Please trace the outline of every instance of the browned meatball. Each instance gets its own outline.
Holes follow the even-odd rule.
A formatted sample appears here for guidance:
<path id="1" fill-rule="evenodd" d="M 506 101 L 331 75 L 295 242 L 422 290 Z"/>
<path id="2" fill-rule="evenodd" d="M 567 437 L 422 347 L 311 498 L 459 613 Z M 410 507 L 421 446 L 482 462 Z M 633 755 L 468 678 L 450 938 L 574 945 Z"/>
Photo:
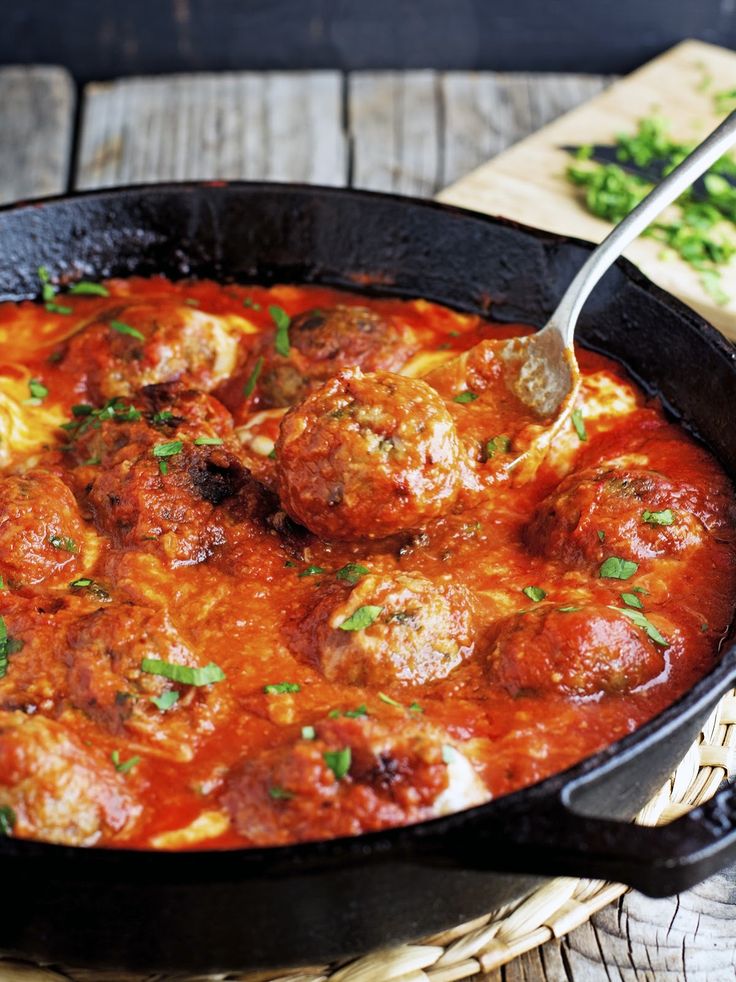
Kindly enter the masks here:
<path id="1" fill-rule="evenodd" d="M 151 701 L 173 690 L 177 693 L 176 711 L 195 697 L 195 690 L 190 687 L 177 685 L 163 677 L 142 671 L 141 664 L 144 657 L 178 665 L 196 667 L 199 662 L 174 627 L 165 613 L 137 606 L 113 604 L 99 609 L 79 619 L 70 629 L 63 657 L 67 670 L 68 698 L 72 705 L 113 733 L 121 733 L 125 724 L 144 730 L 156 730 L 162 722 L 161 712 Z"/>
<path id="2" fill-rule="evenodd" d="M 488 794 L 469 761 L 441 729 L 407 720 L 400 729 L 369 719 L 336 719 L 317 723 L 315 740 L 302 739 L 243 761 L 230 774 L 222 800 L 239 833 L 258 846 L 350 835 L 415 822 L 478 804 L 488 799 Z"/>
<path id="3" fill-rule="evenodd" d="M 55 474 L 42 469 L 33 469 L 22 475 L 0 477 L 0 574 L 10 586 L 29 586 L 45 582 L 57 582 L 72 579 L 78 567 L 86 533 L 73 493 Z"/>
<path id="4" fill-rule="evenodd" d="M 297 646 L 318 663 L 325 677 L 332 681 L 361 685 L 388 686 L 397 682 L 421 684 L 446 677 L 473 649 L 472 619 L 467 596 L 459 587 L 437 586 L 419 574 L 399 574 L 388 575 L 365 575 L 349 594 L 339 588 L 322 593 L 315 607 L 298 627 Z M 367 613 L 368 624 L 362 627 L 360 618 Z"/>
<path id="5" fill-rule="evenodd" d="M 380 538 L 421 526 L 450 510 L 460 489 L 460 447 L 452 419 L 439 396 L 422 381 L 382 372 L 366 375 L 357 369 L 340 373 L 287 413 L 282 422 L 276 449 L 278 489 L 285 511 L 314 533 L 328 539 Z"/>
<path id="6" fill-rule="evenodd" d="M 254 367 L 258 358 L 264 358 L 258 381 L 259 404 L 264 408 L 292 406 L 317 386 L 345 368 L 358 367 L 366 371 L 399 371 L 416 346 L 408 330 L 394 319 L 362 306 L 337 305 L 333 308 L 308 310 L 295 316 L 291 321 L 289 332 L 290 350 L 288 356 L 280 355 L 274 347 L 274 336 L 269 331 L 251 360 L 250 372 Z"/>
<path id="7" fill-rule="evenodd" d="M 624 613 L 603 605 L 564 610 L 550 605 L 545 605 L 534 610 L 514 616 L 500 625 L 496 639 L 487 656 L 486 669 L 490 681 L 505 688 L 512 696 L 555 692 L 573 696 L 593 696 L 628 692 L 654 679 L 667 668 L 666 647 L 649 638 L 643 628 L 636 625 Z M 655 615 L 647 615 L 664 640 L 669 642 L 670 626 Z"/>
<path id="8" fill-rule="evenodd" d="M 524 533 L 526 544 L 536 553 L 576 566 L 598 565 L 611 555 L 637 561 L 664 555 L 674 556 L 698 547 L 707 531 L 696 516 L 697 506 L 686 488 L 678 488 L 669 480 L 656 472 L 643 470 L 592 469 L 569 475 L 538 507 Z"/>
<path id="9" fill-rule="evenodd" d="M 120 836 L 131 829 L 141 809 L 126 786 L 126 777 L 115 772 L 112 761 L 82 743 L 81 739 L 60 723 L 41 717 L 29 717 L 22 713 L 0 712 L 0 806 L 11 808 L 15 820 L 13 834 L 26 838 L 36 838 L 69 845 L 92 845 L 103 835 L 107 838 Z"/>
<path id="10" fill-rule="evenodd" d="M 200 311 L 176 301 L 157 298 L 155 302 L 135 301 L 111 306 L 95 320 L 88 324 L 68 341 L 59 366 L 71 374 L 94 402 L 101 402 L 116 396 L 130 397 L 136 390 L 147 384 L 183 379 L 204 390 L 210 390 L 231 374 L 236 366 L 239 340 L 238 335 L 223 318 Z"/>

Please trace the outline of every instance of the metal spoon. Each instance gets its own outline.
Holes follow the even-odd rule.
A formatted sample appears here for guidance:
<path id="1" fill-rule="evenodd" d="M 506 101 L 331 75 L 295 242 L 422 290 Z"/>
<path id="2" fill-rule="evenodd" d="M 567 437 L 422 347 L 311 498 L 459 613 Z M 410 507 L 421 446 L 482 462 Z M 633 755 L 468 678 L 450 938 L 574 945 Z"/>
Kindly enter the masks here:
<path id="1" fill-rule="evenodd" d="M 543 418 L 555 417 L 548 427 L 556 431 L 571 411 L 579 383 L 579 374 L 573 348 L 574 331 L 581 309 L 596 284 L 625 249 L 653 220 L 731 147 L 736 141 L 736 111 L 734 111 L 622 220 L 592 252 L 567 289 L 556 309 L 544 327 L 536 334 L 504 343 L 500 348 L 499 354 L 513 371 L 509 373 L 508 383 L 521 401 Z"/>

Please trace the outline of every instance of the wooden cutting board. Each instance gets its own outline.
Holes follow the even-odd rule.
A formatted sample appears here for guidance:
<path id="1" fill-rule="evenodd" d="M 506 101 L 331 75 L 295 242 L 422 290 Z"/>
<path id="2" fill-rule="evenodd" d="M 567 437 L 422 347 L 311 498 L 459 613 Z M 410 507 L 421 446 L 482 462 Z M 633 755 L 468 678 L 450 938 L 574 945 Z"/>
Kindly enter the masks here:
<path id="1" fill-rule="evenodd" d="M 673 139 L 698 143 L 724 115 L 714 108 L 714 93 L 736 89 L 736 52 L 697 41 L 685 41 L 611 86 L 597 96 L 511 147 L 440 193 L 440 200 L 487 213 L 508 217 L 540 228 L 599 242 L 612 226 L 585 210 L 580 191 L 567 180 L 564 173 L 571 159 L 561 146 L 613 142 L 619 132 L 634 133 L 640 118 L 657 113 L 668 121 Z M 722 272 L 721 286 L 731 299 L 720 305 L 704 289 L 695 270 L 674 254 L 666 254 L 661 243 L 641 237 L 625 253 L 651 279 L 689 304 L 730 337 L 736 340 L 736 259 Z M 736 228 L 724 222 L 723 234 L 736 242 Z"/>

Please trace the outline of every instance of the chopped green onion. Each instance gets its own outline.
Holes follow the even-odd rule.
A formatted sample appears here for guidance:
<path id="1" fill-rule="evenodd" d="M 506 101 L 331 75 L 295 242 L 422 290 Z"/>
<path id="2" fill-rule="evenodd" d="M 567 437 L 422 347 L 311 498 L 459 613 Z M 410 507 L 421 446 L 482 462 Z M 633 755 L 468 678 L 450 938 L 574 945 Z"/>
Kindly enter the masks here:
<path id="1" fill-rule="evenodd" d="M 526 586 L 522 591 L 529 599 L 536 603 L 542 601 L 546 596 L 546 592 L 542 589 L 536 586 Z"/>
<path id="2" fill-rule="evenodd" d="M 606 559 L 600 567 L 599 574 L 601 578 L 609 578 L 613 579 L 626 580 L 636 573 L 638 569 L 637 563 L 613 556 Z"/>
<path id="3" fill-rule="evenodd" d="M 129 336 L 141 341 L 145 341 L 145 335 L 137 329 L 121 321 L 113 319 L 109 321 L 109 327 L 118 333 Z"/>
<path id="4" fill-rule="evenodd" d="M 325 573 L 326 571 L 324 568 L 317 565 L 310 565 L 297 575 L 299 578 L 308 577 Z"/>
<path id="5" fill-rule="evenodd" d="M 298 683 L 280 682 L 282 683 L 270 684 L 263 686 L 263 692 L 267 694 L 278 694 L 295 693 L 300 691 L 301 687 Z"/>
<path id="6" fill-rule="evenodd" d="M 194 444 L 198 446 L 217 446 L 223 444 L 223 440 L 219 437 L 201 436 L 194 439 Z"/>
<path id="7" fill-rule="evenodd" d="M 357 584 L 361 578 L 370 572 L 368 568 L 356 563 L 348 563 L 336 571 L 335 575 L 337 579 L 344 581 L 352 585 Z"/>
<path id="8" fill-rule="evenodd" d="M 645 523 L 663 526 L 671 526 L 674 522 L 674 514 L 670 508 L 654 512 L 647 510 L 642 511 L 642 519 Z"/>
<path id="9" fill-rule="evenodd" d="M 585 443 L 587 440 L 587 433 L 582 413 L 578 408 L 571 413 L 571 421 L 580 441 Z"/>
<path id="10" fill-rule="evenodd" d="M 146 673 L 166 678 L 178 683 L 198 687 L 222 681 L 226 677 L 223 671 L 213 661 L 203 667 L 194 667 L 167 662 L 158 659 L 148 658 L 143 658 L 141 662 L 141 670 Z"/>
<path id="11" fill-rule="evenodd" d="M 281 307 L 274 305 L 268 306 L 268 311 L 276 326 L 276 333 L 274 343 L 275 351 L 284 357 L 288 357 L 290 353 L 289 328 L 291 323 L 291 319 Z"/>
<path id="12" fill-rule="evenodd" d="M 88 281 L 80 281 L 69 287 L 69 293 L 76 295 L 92 295 L 105 297 L 109 296 L 109 292 L 106 287 L 100 284 Z"/>
<path id="13" fill-rule="evenodd" d="M 179 698 L 179 693 L 175 690 L 169 690 L 158 696 L 151 697 L 151 701 L 161 712 L 166 711 L 173 707 L 177 702 Z"/>
<path id="14" fill-rule="evenodd" d="M 466 404 L 474 401 L 478 399 L 478 395 L 468 390 L 465 390 L 454 397 L 454 402 L 460 404 Z"/>
<path id="15" fill-rule="evenodd" d="M 127 774 L 140 762 L 141 758 L 137 755 L 132 757 L 126 761 L 122 762 L 118 750 L 114 750 L 111 755 L 111 758 L 117 772 Z"/>
<path id="16" fill-rule="evenodd" d="M 349 631 L 355 631 L 362 630 L 370 626 L 378 617 L 384 609 L 382 606 L 369 605 L 365 605 L 358 608 L 338 626 L 340 630 Z"/>
<path id="17" fill-rule="evenodd" d="M 323 753 L 323 758 L 327 766 L 333 773 L 336 780 L 340 780 L 347 775 L 351 764 L 351 747 L 346 747 L 341 750 L 335 751 L 327 751 Z"/>
<path id="18" fill-rule="evenodd" d="M 263 367 L 264 361 L 263 356 L 260 356 L 256 361 L 250 375 L 243 388 L 243 396 L 246 398 L 250 397 L 255 389 L 259 377 Z"/>

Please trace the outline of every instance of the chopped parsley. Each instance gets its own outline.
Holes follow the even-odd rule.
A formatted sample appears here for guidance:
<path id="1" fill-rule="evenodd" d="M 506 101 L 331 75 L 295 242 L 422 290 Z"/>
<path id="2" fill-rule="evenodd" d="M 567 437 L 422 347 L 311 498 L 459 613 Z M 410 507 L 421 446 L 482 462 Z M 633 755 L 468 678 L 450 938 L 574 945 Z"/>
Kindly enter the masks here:
<path id="1" fill-rule="evenodd" d="M 668 508 L 663 510 L 654 512 L 647 510 L 642 511 L 642 520 L 646 523 L 654 525 L 667 526 L 673 525 L 675 520 L 672 510 Z"/>
<path id="2" fill-rule="evenodd" d="M 643 603 L 637 595 L 636 593 L 631 593 L 625 592 L 620 595 L 622 600 L 628 607 L 643 610 Z"/>
<path id="3" fill-rule="evenodd" d="M 223 671 L 213 661 L 203 667 L 195 667 L 173 663 L 151 658 L 143 658 L 141 662 L 141 670 L 146 673 L 166 678 L 178 683 L 198 687 L 222 681 L 226 677 Z"/>
<path id="4" fill-rule="evenodd" d="M 571 612 L 577 612 L 583 609 L 581 606 L 569 605 L 568 606 L 558 607 L 558 612 L 566 613 Z"/>
<path id="5" fill-rule="evenodd" d="M 292 792 L 279 786 L 273 786 L 268 789 L 269 796 L 275 800 L 288 800 L 294 798 L 294 792 Z"/>
<path id="6" fill-rule="evenodd" d="M 175 456 L 181 453 L 183 446 L 183 442 L 179 440 L 156 445 L 152 450 L 153 456 L 159 460 L 159 470 L 162 475 L 168 474 L 168 458 Z"/>
<path id="7" fill-rule="evenodd" d="M 250 297 L 246 297 L 243 301 L 243 306 L 250 309 L 257 311 L 261 311 L 261 305 L 253 301 Z"/>
<path id="8" fill-rule="evenodd" d="M 613 556 L 606 559 L 602 564 L 599 571 L 600 577 L 613 579 L 626 580 L 636 573 L 638 569 L 637 563 Z"/>
<path id="9" fill-rule="evenodd" d="M 328 768 L 333 772 L 335 779 L 339 781 L 347 775 L 350 768 L 352 755 L 350 746 L 337 751 L 324 751 L 323 758 Z"/>
<path id="10" fill-rule="evenodd" d="M 465 390 L 454 397 L 454 403 L 465 404 L 470 403 L 478 399 L 478 395 L 474 393 L 469 390 Z"/>
<path id="11" fill-rule="evenodd" d="M 363 717 L 368 716 L 368 710 L 366 704 L 361 704 L 361 705 L 352 710 L 347 710 L 342 714 L 347 718 L 359 718 Z"/>
<path id="12" fill-rule="evenodd" d="M 7 585 L 4 580 L 4 576 L 0 575 L 0 591 L 3 591 L 8 589 Z"/>
<path id="13" fill-rule="evenodd" d="M 326 571 L 324 568 L 317 565 L 310 565 L 297 575 L 300 578 L 308 577 L 325 573 Z"/>
<path id="14" fill-rule="evenodd" d="M 379 691 L 378 694 L 378 698 L 383 702 L 391 706 L 396 708 L 403 709 L 403 704 L 384 693 Z"/>
<path id="15" fill-rule="evenodd" d="M 263 356 L 259 356 L 254 365 L 253 369 L 244 386 L 243 391 L 243 396 L 246 398 L 250 397 L 254 391 L 259 377 L 263 368 L 264 360 Z"/>
<path id="16" fill-rule="evenodd" d="M 29 381 L 28 386 L 31 399 L 42 401 L 49 393 L 48 388 L 39 380 L 34 378 Z"/>
<path id="17" fill-rule="evenodd" d="M 602 529 L 597 531 L 597 536 L 600 542 L 604 542 L 605 540 L 605 533 Z"/>
<path id="18" fill-rule="evenodd" d="M 344 631 L 356 631 L 365 629 L 374 623 L 384 609 L 382 606 L 368 605 L 364 605 L 359 607 L 337 627 Z"/>
<path id="19" fill-rule="evenodd" d="M 130 405 L 126 405 L 121 398 L 117 397 L 108 401 L 101 408 L 96 409 L 90 404 L 77 404 L 72 407 L 72 420 L 66 423 L 61 424 L 61 428 L 68 432 L 72 440 L 86 433 L 90 428 L 99 429 L 103 422 L 109 421 L 120 422 L 134 422 L 141 419 L 141 412 Z"/>
<path id="20" fill-rule="evenodd" d="M 141 758 L 137 755 L 130 758 L 126 761 L 121 761 L 118 749 L 111 752 L 111 758 L 116 771 L 120 773 L 127 774 L 136 766 L 140 763 Z"/>
<path id="21" fill-rule="evenodd" d="M 301 687 L 298 683 L 282 682 L 280 683 L 270 684 L 263 686 L 263 692 L 270 695 L 279 694 L 296 693 L 300 691 Z"/>
<path id="22" fill-rule="evenodd" d="M 316 732 L 314 726 L 310 725 L 306 725 L 301 728 L 301 735 L 302 739 L 311 741 L 316 738 Z"/>
<path id="23" fill-rule="evenodd" d="M 361 578 L 370 572 L 368 568 L 356 563 L 348 563 L 334 573 L 336 578 L 352 585 L 357 584 Z"/>
<path id="24" fill-rule="evenodd" d="M 218 446 L 223 444 L 223 439 L 218 437 L 206 436 L 199 436 L 194 441 L 195 446 Z"/>
<path id="25" fill-rule="evenodd" d="M 580 409 L 574 409 L 571 415 L 571 420 L 578 437 L 581 442 L 587 442 L 587 433 L 582 413 Z"/>
<path id="26" fill-rule="evenodd" d="M 179 694 L 176 690 L 169 690 L 158 696 L 151 697 L 151 702 L 162 712 L 166 711 L 173 707 L 178 702 Z"/>
<path id="27" fill-rule="evenodd" d="M 109 599 L 109 594 L 107 590 L 91 578 L 87 577 L 80 577 L 69 583 L 70 588 L 77 590 L 87 590 L 93 596 L 99 599 Z"/>
<path id="28" fill-rule="evenodd" d="M 168 424 L 174 420 L 174 414 L 169 410 L 162 410 L 155 413 L 151 416 L 151 421 L 152 425 L 156 426 Z"/>
<path id="29" fill-rule="evenodd" d="M 121 321 L 113 319 L 109 321 L 109 327 L 118 333 L 129 336 L 141 341 L 145 341 L 145 335 L 136 328 Z"/>
<path id="30" fill-rule="evenodd" d="M 41 287 L 42 298 L 44 302 L 52 302 L 56 294 L 56 290 L 51 281 L 48 269 L 44 266 L 39 266 L 37 272 Z"/>
<path id="31" fill-rule="evenodd" d="M 488 440 L 485 445 L 485 455 L 487 460 L 492 459 L 496 453 L 508 453 L 511 446 L 511 439 L 505 435 L 499 435 Z"/>
<path id="32" fill-rule="evenodd" d="M 23 648 L 24 642 L 19 639 L 12 638 L 8 635 L 7 628 L 4 618 L 0 615 L 0 679 L 4 677 L 7 673 L 9 656 L 19 651 Z"/>
<path id="33" fill-rule="evenodd" d="M 522 591 L 529 599 L 536 603 L 542 601 L 546 596 L 546 592 L 538 586 L 526 586 Z"/>
<path id="34" fill-rule="evenodd" d="M 106 297 L 110 295 L 106 287 L 100 284 L 88 281 L 80 281 L 69 288 L 69 294 L 80 295 L 90 295 Z"/>
<path id="35" fill-rule="evenodd" d="M 644 614 L 637 610 L 633 610 L 628 608 L 613 608 L 626 616 L 637 626 L 643 629 L 649 638 L 656 644 L 663 647 L 669 647 L 670 642 L 667 641 L 653 624 L 648 619 Z"/>
<path id="36" fill-rule="evenodd" d="M 12 835 L 16 822 L 16 816 L 14 811 L 10 806 L 4 805 L 6 806 L 0 806 L 0 837 L 8 837 Z"/>
<path id="37" fill-rule="evenodd" d="M 44 307 L 48 312 L 60 315 L 69 315 L 73 313 L 73 308 L 53 302 L 47 302 Z"/>
<path id="38" fill-rule="evenodd" d="M 276 326 L 276 331 L 274 345 L 276 352 L 284 357 L 288 357 L 290 353 L 289 329 L 292 320 L 280 306 L 272 305 L 268 307 L 268 311 Z"/>
<path id="39" fill-rule="evenodd" d="M 425 713 L 423 707 L 415 701 L 409 706 L 409 712 Z"/>
<path id="40" fill-rule="evenodd" d="M 56 535 L 56 534 L 50 535 L 48 540 L 50 545 L 55 548 L 73 554 L 78 553 L 78 547 L 74 540 L 70 537 Z"/>

